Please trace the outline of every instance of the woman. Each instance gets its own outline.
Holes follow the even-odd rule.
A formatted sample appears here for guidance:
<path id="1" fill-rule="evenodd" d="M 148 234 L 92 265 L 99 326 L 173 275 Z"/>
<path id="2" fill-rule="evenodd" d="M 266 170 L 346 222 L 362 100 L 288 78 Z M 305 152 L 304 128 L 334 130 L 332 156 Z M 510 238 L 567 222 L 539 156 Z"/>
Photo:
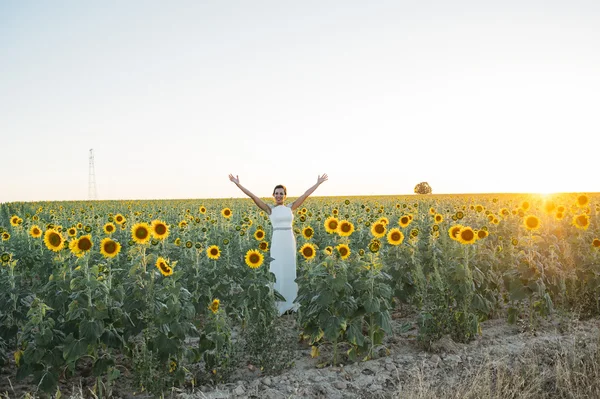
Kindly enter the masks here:
<path id="1" fill-rule="evenodd" d="M 328 179 L 327 173 L 318 177 L 317 183 L 308 189 L 305 193 L 290 204 L 284 205 L 287 194 L 285 186 L 277 185 L 273 192 L 275 205 L 268 205 L 240 184 L 239 177 L 230 174 L 229 179 L 239 188 L 254 201 L 257 206 L 268 214 L 273 228 L 270 250 L 270 255 L 273 259 L 270 264 L 270 271 L 277 277 L 273 288 L 287 300 L 283 302 L 277 302 L 277 307 L 280 315 L 289 310 L 295 310 L 294 301 L 297 295 L 298 288 L 296 282 L 296 241 L 292 229 L 293 211 L 300 207 L 307 197 L 313 193 L 317 187 Z"/>

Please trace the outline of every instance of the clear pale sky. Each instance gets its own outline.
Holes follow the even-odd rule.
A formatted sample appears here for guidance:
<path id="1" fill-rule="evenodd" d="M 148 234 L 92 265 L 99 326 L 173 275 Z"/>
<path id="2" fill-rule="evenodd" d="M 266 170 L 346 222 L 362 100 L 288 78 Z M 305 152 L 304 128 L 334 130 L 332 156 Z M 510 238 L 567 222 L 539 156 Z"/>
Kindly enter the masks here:
<path id="1" fill-rule="evenodd" d="M 545 192 L 600 192 L 597 155 L 600 142 L 600 1 L 443 1 L 136 1 L 41 1 L 3 0 L 0 7 L 0 202 L 44 200 L 87 200 L 89 150 L 94 149 L 98 199 L 228 198 L 245 196 L 228 179 L 228 173 L 238 174 L 242 184 L 259 196 L 269 197 L 275 184 L 286 184 L 289 196 L 298 196 L 316 182 L 317 174 L 328 173 L 329 179 L 313 195 L 348 195 L 411 194 L 416 183 L 427 180 L 435 193 Z"/>

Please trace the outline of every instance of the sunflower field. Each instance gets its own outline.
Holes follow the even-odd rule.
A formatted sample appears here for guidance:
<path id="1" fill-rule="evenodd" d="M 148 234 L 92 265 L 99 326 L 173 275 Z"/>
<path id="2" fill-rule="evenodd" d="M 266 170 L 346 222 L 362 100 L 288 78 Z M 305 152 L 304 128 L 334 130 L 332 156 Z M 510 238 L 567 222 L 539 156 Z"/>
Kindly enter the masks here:
<path id="1" fill-rule="evenodd" d="M 268 342 L 280 294 L 271 288 L 275 277 L 269 272 L 271 227 L 268 216 L 248 199 L 208 200 L 51 202 L 0 203 L 0 367 L 16 367 L 18 378 L 30 381 L 45 392 L 55 391 L 59 382 L 75 374 L 82 363 L 89 365 L 96 380 L 95 395 L 107 397 L 125 369 L 132 373 L 140 389 L 154 393 L 207 380 L 223 381 L 237 360 L 234 352 L 235 338 L 248 334 Z M 558 309 L 567 309 L 585 317 L 600 316 L 600 193 L 568 193 L 544 196 L 520 194 L 379 196 L 375 197 L 312 197 L 295 213 L 294 226 L 297 242 L 298 322 L 302 330 L 301 337 L 316 358 L 327 347 L 327 364 L 365 360 L 385 354 L 384 337 L 392 335 L 391 311 L 404 305 L 418 312 L 418 340 L 426 347 L 445 334 L 463 343 L 481 334 L 480 321 L 503 316 L 510 322 L 523 321 L 532 326 Z M 261 361 L 261 344 L 246 354 Z"/>

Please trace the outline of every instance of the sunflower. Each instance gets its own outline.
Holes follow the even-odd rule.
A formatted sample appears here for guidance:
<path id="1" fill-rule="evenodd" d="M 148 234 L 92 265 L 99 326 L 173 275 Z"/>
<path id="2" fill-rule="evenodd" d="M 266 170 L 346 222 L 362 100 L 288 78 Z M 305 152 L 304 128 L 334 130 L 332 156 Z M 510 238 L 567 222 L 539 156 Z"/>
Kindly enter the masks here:
<path id="1" fill-rule="evenodd" d="M 482 229 L 478 230 L 476 234 L 477 234 L 477 239 L 482 239 L 487 237 L 488 236 L 488 232 L 485 230 Z"/>
<path id="2" fill-rule="evenodd" d="M 260 250 L 264 252 L 268 251 L 269 245 L 270 244 L 266 241 L 261 241 L 258 246 Z"/>
<path id="3" fill-rule="evenodd" d="M 10 218 L 10 224 L 14 227 L 18 226 L 20 218 L 18 216 L 14 215 Z"/>
<path id="4" fill-rule="evenodd" d="M 154 220 L 151 225 L 152 229 L 151 233 L 154 238 L 158 240 L 163 240 L 168 237 L 169 233 L 169 229 L 168 225 L 164 222 L 159 220 Z"/>
<path id="5" fill-rule="evenodd" d="M 350 256 L 351 252 L 351 251 L 348 245 L 344 244 L 340 244 L 335 247 L 340 255 L 341 259 L 345 260 L 346 259 Z"/>
<path id="6" fill-rule="evenodd" d="M 375 239 L 370 242 L 368 247 L 371 252 L 374 253 L 378 252 L 381 246 L 381 245 L 380 241 Z"/>
<path id="7" fill-rule="evenodd" d="M 219 259 L 221 253 L 219 248 L 217 245 L 213 245 L 207 248 L 207 254 L 208 258 L 215 260 Z"/>
<path id="8" fill-rule="evenodd" d="M 254 234 L 254 238 L 259 241 L 263 240 L 265 236 L 265 232 L 261 229 L 257 229 Z"/>
<path id="9" fill-rule="evenodd" d="M 223 208 L 221 212 L 222 216 L 226 218 L 230 218 L 232 216 L 232 212 L 230 208 Z"/>
<path id="10" fill-rule="evenodd" d="M 132 226 L 131 233 L 132 231 L 132 237 L 133 241 L 139 244 L 145 244 L 149 242 L 151 238 L 150 227 L 147 223 L 143 222 L 136 224 Z"/>
<path id="11" fill-rule="evenodd" d="M 12 256 L 10 253 L 4 252 L 0 257 L 0 262 L 1 260 L 2 264 L 8 264 L 11 260 Z"/>
<path id="12" fill-rule="evenodd" d="M 389 219 L 386 217 L 382 217 L 377 221 L 380 222 L 387 226 L 389 223 Z"/>
<path id="13" fill-rule="evenodd" d="M 71 237 L 72 237 L 76 236 L 77 232 L 77 229 L 74 227 L 72 227 L 67 230 L 67 234 Z"/>
<path id="14" fill-rule="evenodd" d="M 387 235 L 387 239 L 388 243 L 395 246 L 400 244 L 402 243 L 404 238 L 404 234 L 397 228 L 394 228 L 389 231 Z"/>
<path id="15" fill-rule="evenodd" d="M 261 253 L 257 250 L 251 249 L 246 252 L 245 258 L 245 262 L 250 268 L 255 269 L 259 268 L 263 263 L 264 259 L 264 257 L 262 253 Z"/>
<path id="16" fill-rule="evenodd" d="M 302 230 L 302 234 L 304 238 L 308 240 L 313 237 L 314 233 L 314 230 L 309 225 Z"/>
<path id="17" fill-rule="evenodd" d="M 429 210 L 429 214 L 431 215 L 435 215 L 436 213 L 436 212 L 435 208 L 431 207 Z"/>
<path id="18" fill-rule="evenodd" d="M 4 241 L 8 241 L 10 238 L 11 237 L 9 233 L 7 232 L 3 232 L 2 235 L 2 240 Z"/>
<path id="19" fill-rule="evenodd" d="M 543 207 L 544 211 L 548 214 L 552 213 L 556 208 L 556 204 L 552 201 L 547 201 L 544 205 Z"/>
<path id="20" fill-rule="evenodd" d="M 199 211 L 202 214 L 206 214 L 207 209 L 206 208 L 205 206 L 200 206 Z"/>
<path id="21" fill-rule="evenodd" d="M 564 217 L 564 213 L 560 212 L 558 212 L 555 214 L 555 218 L 558 220 L 562 220 Z"/>
<path id="22" fill-rule="evenodd" d="M 120 225 L 124 223 L 125 223 L 126 220 L 125 217 L 121 214 L 120 213 L 114 216 L 114 222 Z"/>
<path id="23" fill-rule="evenodd" d="M 458 234 L 463 227 L 462 225 L 458 224 L 449 228 L 448 233 L 450 238 L 454 240 L 458 240 Z"/>
<path id="24" fill-rule="evenodd" d="M 167 260 L 162 257 L 158 257 L 157 261 L 156 262 L 156 266 L 163 275 L 164 276 L 169 276 L 173 274 L 173 270 L 169 265 Z"/>
<path id="25" fill-rule="evenodd" d="M 584 207 L 588 205 L 589 203 L 589 198 L 587 195 L 583 194 L 577 197 L 577 206 L 580 207 Z"/>
<path id="26" fill-rule="evenodd" d="M 589 221 L 589 216 L 585 214 L 580 214 L 582 215 L 577 215 L 573 217 L 572 223 L 575 227 L 579 229 L 586 230 L 589 226 L 590 222 Z"/>
<path id="27" fill-rule="evenodd" d="M 477 240 L 477 237 L 475 233 L 471 227 L 465 226 L 466 227 L 462 227 L 458 233 L 457 237 L 457 241 L 458 241 L 463 244 L 467 245 L 472 244 Z"/>
<path id="28" fill-rule="evenodd" d="M 103 229 L 106 234 L 110 234 L 114 233 L 116 229 L 114 224 L 110 222 L 109 222 L 104 225 Z"/>
<path id="29" fill-rule="evenodd" d="M 403 216 L 399 218 L 399 223 L 400 227 L 404 228 L 408 226 L 411 223 L 412 219 L 410 216 L 411 215 L 403 215 Z"/>
<path id="30" fill-rule="evenodd" d="M 325 230 L 326 228 L 327 233 L 331 234 L 337 232 L 339 226 L 339 222 L 337 218 L 333 217 L 330 217 L 325 220 L 324 224 Z"/>
<path id="31" fill-rule="evenodd" d="M 42 232 L 39 226 L 35 225 L 32 225 L 29 231 L 30 236 L 34 238 L 38 238 L 42 236 Z"/>
<path id="32" fill-rule="evenodd" d="M 215 314 L 217 313 L 219 309 L 220 301 L 219 299 L 213 299 L 212 303 L 209 305 L 208 309 L 210 310 Z"/>
<path id="33" fill-rule="evenodd" d="M 50 229 L 45 232 L 44 237 L 44 242 L 47 248 L 53 251 L 58 252 L 64 248 L 65 240 L 61 233 L 54 229 Z"/>
<path id="34" fill-rule="evenodd" d="M 385 225 L 381 222 L 377 222 L 372 225 L 371 229 L 371 233 L 374 237 L 379 238 L 384 237 L 386 233 L 387 230 Z"/>
<path id="35" fill-rule="evenodd" d="M 525 228 L 531 231 L 539 229 L 541 224 L 540 220 L 537 216 L 533 215 L 529 215 L 525 218 L 523 223 Z"/>
<path id="36" fill-rule="evenodd" d="M 103 256 L 107 258 L 113 258 L 119 253 L 121 249 L 121 245 L 117 242 L 112 240 L 112 239 L 107 237 L 102 240 L 100 244 L 100 251 Z"/>
<path id="37" fill-rule="evenodd" d="M 193 246 L 193 242 L 191 240 L 187 240 L 185 243 L 185 247 L 189 249 L 191 249 Z"/>
<path id="38" fill-rule="evenodd" d="M 316 250 L 314 245 L 309 243 L 306 243 L 301 247 L 299 252 L 301 253 L 306 260 L 310 260 L 316 257 Z"/>
<path id="39" fill-rule="evenodd" d="M 183 220 L 181 221 L 180 221 L 178 225 L 180 229 L 185 229 L 183 228 L 187 227 L 188 223 L 184 220 Z"/>
<path id="40" fill-rule="evenodd" d="M 174 243 L 176 246 L 180 246 L 181 244 L 181 238 L 179 237 L 177 237 L 174 242 Z"/>
<path id="41" fill-rule="evenodd" d="M 530 203 L 527 201 L 523 201 L 520 206 L 520 208 L 524 211 L 525 211 L 529 210 L 530 206 Z"/>
<path id="42" fill-rule="evenodd" d="M 332 255 L 333 251 L 333 247 L 331 246 L 327 246 L 323 251 L 327 256 Z"/>
<path id="43" fill-rule="evenodd" d="M 92 248 L 93 246 L 91 235 L 85 235 L 77 239 L 72 241 L 69 245 L 71 252 L 77 256 L 82 256 Z"/>
<path id="44" fill-rule="evenodd" d="M 339 235 L 343 237 L 347 237 L 351 235 L 355 230 L 354 226 L 351 222 L 346 220 L 343 220 L 339 222 L 338 232 Z"/>
<path id="45" fill-rule="evenodd" d="M 600 248 L 600 239 L 596 238 L 594 238 L 592 242 L 592 246 L 596 248 Z"/>
<path id="46" fill-rule="evenodd" d="M 443 222 L 444 219 L 442 215 L 440 214 L 435 214 L 434 217 L 434 219 L 436 223 L 440 223 Z"/>

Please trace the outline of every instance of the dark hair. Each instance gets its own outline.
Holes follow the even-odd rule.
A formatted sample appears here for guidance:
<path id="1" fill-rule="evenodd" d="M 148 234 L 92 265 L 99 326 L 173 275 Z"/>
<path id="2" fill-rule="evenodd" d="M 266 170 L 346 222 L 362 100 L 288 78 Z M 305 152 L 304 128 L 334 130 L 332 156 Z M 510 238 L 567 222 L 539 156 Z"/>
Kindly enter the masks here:
<path id="1" fill-rule="evenodd" d="M 273 195 L 274 195 L 276 190 L 279 188 L 283 189 L 284 193 L 284 195 L 287 195 L 287 190 L 285 186 L 280 184 L 281 185 L 276 185 L 273 191 Z"/>

